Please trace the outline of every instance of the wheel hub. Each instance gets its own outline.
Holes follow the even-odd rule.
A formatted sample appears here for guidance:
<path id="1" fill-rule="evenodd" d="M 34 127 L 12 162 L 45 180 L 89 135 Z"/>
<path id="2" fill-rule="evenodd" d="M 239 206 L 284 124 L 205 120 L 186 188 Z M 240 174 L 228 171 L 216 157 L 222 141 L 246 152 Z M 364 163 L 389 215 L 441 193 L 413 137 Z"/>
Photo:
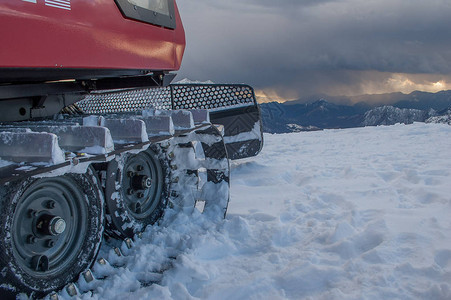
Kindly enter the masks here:
<path id="1" fill-rule="evenodd" d="M 84 200 L 83 193 L 76 188 L 69 177 L 59 177 L 37 181 L 27 189 L 20 201 L 15 213 L 13 234 L 14 238 L 14 250 L 19 261 L 23 268 L 28 270 L 36 276 L 41 276 L 40 274 L 57 272 L 67 267 L 69 263 L 82 243 L 82 235 L 77 235 L 87 226 L 81 220 L 86 213 L 86 208 L 82 204 Z"/>
<path id="2" fill-rule="evenodd" d="M 34 178 L 28 178 L 21 181 L 16 181 L 2 191 L 5 213 L 0 218 L 0 227 L 7 229 L 1 233 L 2 239 L 0 250 L 2 264 L 1 271 L 3 278 L 14 291 L 29 293 L 31 297 L 40 297 L 52 290 L 58 290 L 68 283 L 76 280 L 78 276 L 92 264 L 98 252 L 103 232 L 103 203 L 94 171 L 90 166 L 85 174 L 76 174 L 70 173 L 54 177 Z M 9 234 L 3 239 L 5 232 Z M 2 293 L 0 298 L 4 298 Z"/>
<path id="3" fill-rule="evenodd" d="M 161 181 L 163 177 L 161 165 L 159 160 L 153 152 L 142 152 L 135 155 L 131 155 L 124 157 L 123 169 L 115 173 L 123 174 L 121 180 L 121 185 L 122 189 L 121 194 L 124 206 L 132 219 L 144 222 L 154 212 L 158 205 L 160 200 L 163 183 Z M 112 209 L 113 211 L 117 211 L 116 201 L 114 201 Z M 118 227 L 124 227 L 118 219 Z"/>
<path id="4" fill-rule="evenodd" d="M 65 230 L 66 226 L 66 222 L 61 217 L 55 216 L 49 222 L 48 231 L 50 234 L 55 236 L 56 235 L 62 234 Z"/>
<path id="5" fill-rule="evenodd" d="M 37 224 L 36 227 L 38 232 L 45 235 L 56 236 L 61 234 L 65 231 L 66 227 L 66 223 L 64 219 L 58 216 L 48 215 L 46 214 L 39 218 L 39 219 L 36 224 Z"/>
<path id="6" fill-rule="evenodd" d="M 138 155 L 129 157 L 127 161 L 124 173 L 126 175 L 123 179 L 123 183 L 122 185 L 125 192 L 124 197 L 125 203 L 132 213 L 136 214 L 137 219 L 141 217 L 137 216 L 145 213 L 152 205 L 153 199 L 155 192 L 155 187 L 153 183 L 153 179 L 156 175 L 152 162 L 145 154 L 138 154 Z"/>
<path id="7" fill-rule="evenodd" d="M 132 177 L 132 184 L 131 184 L 134 190 L 145 190 L 150 188 L 152 184 L 152 179 L 145 175 L 136 175 Z"/>

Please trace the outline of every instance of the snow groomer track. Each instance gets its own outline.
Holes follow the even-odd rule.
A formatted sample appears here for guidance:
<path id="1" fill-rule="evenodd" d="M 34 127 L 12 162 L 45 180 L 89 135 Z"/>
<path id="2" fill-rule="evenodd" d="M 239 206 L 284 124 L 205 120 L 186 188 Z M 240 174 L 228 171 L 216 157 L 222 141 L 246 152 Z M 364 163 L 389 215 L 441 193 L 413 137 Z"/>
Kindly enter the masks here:
<path id="1" fill-rule="evenodd" d="M 140 238 L 146 226 L 158 223 L 167 211 L 174 215 L 179 211 L 189 212 L 196 208 L 207 217 L 216 222 L 225 216 L 229 199 L 229 159 L 237 159 L 258 155 L 263 145 L 260 114 L 252 88 L 245 85 L 210 85 L 202 84 L 176 85 L 166 87 L 108 92 L 93 92 L 77 103 L 63 109 L 63 113 L 49 120 L 3 123 L 0 128 L 0 147 L 1 159 L 0 180 L 2 184 L 0 227 L 5 229 L 0 232 L 0 274 L 1 293 L 12 299 L 21 293 L 32 298 L 71 296 L 91 291 L 99 284 L 99 280 L 118 271 L 126 255 L 133 255 L 132 246 Z M 117 257 L 110 261 L 97 255 L 103 241 L 103 252 L 113 251 Z M 175 254 L 168 249 L 168 265 L 156 270 L 155 275 L 169 267 L 171 259 Z M 157 280 L 147 278 L 142 280 L 142 285 L 148 285 Z"/>

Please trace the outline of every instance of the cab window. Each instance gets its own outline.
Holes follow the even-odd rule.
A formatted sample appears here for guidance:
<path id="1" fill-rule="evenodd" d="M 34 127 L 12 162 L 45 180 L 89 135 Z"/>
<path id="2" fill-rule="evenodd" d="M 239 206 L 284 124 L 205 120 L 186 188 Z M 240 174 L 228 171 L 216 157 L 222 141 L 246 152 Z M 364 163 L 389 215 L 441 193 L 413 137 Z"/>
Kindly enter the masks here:
<path id="1" fill-rule="evenodd" d="M 115 0 L 123 15 L 127 18 L 136 20 L 168 28 L 175 29 L 176 25 L 174 11 L 174 0 Z"/>

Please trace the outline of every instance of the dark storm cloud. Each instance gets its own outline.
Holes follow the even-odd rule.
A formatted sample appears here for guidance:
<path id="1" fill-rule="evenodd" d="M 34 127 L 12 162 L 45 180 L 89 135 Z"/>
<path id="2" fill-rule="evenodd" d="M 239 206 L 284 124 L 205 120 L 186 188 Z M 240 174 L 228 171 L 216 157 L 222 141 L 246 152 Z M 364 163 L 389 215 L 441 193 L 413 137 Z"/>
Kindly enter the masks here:
<path id="1" fill-rule="evenodd" d="M 187 50 L 179 78 L 185 77 L 201 80 L 210 79 L 217 82 L 247 82 L 258 88 L 275 89 L 281 94 L 285 91 L 290 95 L 294 89 L 299 95 L 317 93 L 341 93 L 352 94 L 363 93 L 370 86 L 374 92 L 392 78 L 393 73 L 433 75 L 440 74 L 447 78 L 451 78 L 451 38 L 449 34 L 451 27 L 451 1 L 433 0 L 381 0 L 377 1 L 353 0 L 298 1 L 294 0 L 205 1 L 178 0 L 179 6 L 185 26 L 187 41 Z"/>

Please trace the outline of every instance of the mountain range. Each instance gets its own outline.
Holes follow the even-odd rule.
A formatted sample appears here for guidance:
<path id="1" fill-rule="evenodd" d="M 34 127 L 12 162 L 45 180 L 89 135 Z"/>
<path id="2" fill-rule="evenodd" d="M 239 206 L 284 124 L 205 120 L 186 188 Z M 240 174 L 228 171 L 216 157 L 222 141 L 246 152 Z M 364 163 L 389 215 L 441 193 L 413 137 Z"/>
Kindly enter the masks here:
<path id="1" fill-rule="evenodd" d="M 260 105 L 262 114 L 264 132 L 281 133 L 317 130 L 335 128 L 346 128 L 366 126 L 389 125 L 400 123 L 409 124 L 415 122 L 447 122 L 451 117 L 451 90 L 432 93 L 415 91 L 409 94 L 395 93 L 376 95 L 367 95 L 348 97 L 324 96 L 324 95 L 280 103 L 276 102 L 264 103 Z"/>

